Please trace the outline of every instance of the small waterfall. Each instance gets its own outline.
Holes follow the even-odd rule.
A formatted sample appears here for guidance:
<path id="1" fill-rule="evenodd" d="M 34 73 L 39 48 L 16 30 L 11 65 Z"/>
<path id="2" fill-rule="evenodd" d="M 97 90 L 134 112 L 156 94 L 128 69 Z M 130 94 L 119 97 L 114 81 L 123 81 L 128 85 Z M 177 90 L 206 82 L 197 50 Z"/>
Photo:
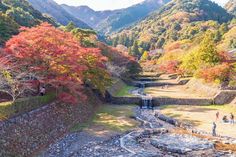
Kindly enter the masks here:
<path id="1" fill-rule="evenodd" d="M 142 102 L 141 102 L 140 107 L 141 109 L 145 108 L 143 109 L 153 109 L 153 107 L 154 107 L 152 102 L 153 100 L 154 99 L 150 96 L 146 94 L 145 93 L 144 91 L 146 86 L 145 82 L 143 82 L 139 84 L 140 89 L 139 92 L 141 99 L 142 97 Z"/>
<path id="2" fill-rule="evenodd" d="M 140 83 L 140 88 L 144 89 L 145 87 L 145 83 Z"/>
<path id="3" fill-rule="evenodd" d="M 144 96 L 143 95 L 142 100 L 141 108 L 153 109 L 154 105 L 153 107 L 152 99 L 153 101 L 152 97 L 148 96 Z"/>
<path id="4" fill-rule="evenodd" d="M 138 93 L 142 96 L 144 96 L 145 95 L 144 91 L 145 87 L 145 83 L 140 83 L 139 86 L 140 88 Z"/>

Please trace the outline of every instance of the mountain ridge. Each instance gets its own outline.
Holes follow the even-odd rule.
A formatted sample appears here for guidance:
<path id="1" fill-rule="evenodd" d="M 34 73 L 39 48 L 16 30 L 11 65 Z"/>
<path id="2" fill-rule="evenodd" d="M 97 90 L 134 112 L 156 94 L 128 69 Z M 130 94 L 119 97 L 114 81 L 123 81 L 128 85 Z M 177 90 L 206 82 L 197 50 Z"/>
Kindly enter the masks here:
<path id="1" fill-rule="evenodd" d="M 55 26 L 59 26 L 58 25 L 52 18 L 42 14 L 42 13 L 32 7 L 28 1 L 24 0 L 1 0 L 0 3 L 0 45 L 3 45 L 6 41 L 12 37 L 12 35 L 15 35 L 19 33 L 19 30 L 18 30 L 21 26 L 30 27 L 40 24 L 42 22 L 47 22 Z"/>
<path id="2" fill-rule="evenodd" d="M 63 25 L 67 25 L 69 22 L 73 22 L 77 27 L 84 28 L 90 28 L 87 24 L 78 19 L 69 13 L 65 10 L 58 4 L 54 1 L 52 0 L 28 0 L 34 8 L 41 12 L 42 13 L 44 13 L 48 14 L 56 19 L 59 23 Z"/>
<path id="3" fill-rule="evenodd" d="M 209 29 L 215 29 L 219 25 L 225 22 L 229 21 L 234 17 L 225 10 L 214 2 L 207 0 L 172 0 L 172 1 L 163 6 L 161 9 L 154 12 L 143 20 L 137 24 L 121 31 L 112 36 L 114 45 L 118 44 L 122 44 L 128 47 L 132 46 L 134 44 L 133 41 L 138 41 L 144 50 L 154 49 L 163 47 L 166 43 L 175 41 L 177 40 L 190 39 Z M 115 39 L 118 37 L 120 39 Z"/>
<path id="4" fill-rule="evenodd" d="M 105 33 L 109 33 L 108 34 L 112 32 L 117 31 L 123 28 L 131 25 L 135 23 L 149 15 L 149 14 L 162 6 L 166 3 L 170 1 L 171 0 L 147 0 L 145 1 L 129 7 L 128 8 L 113 10 L 114 11 L 109 10 L 101 11 L 95 11 L 87 6 L 79 6 L 75 7 L 66 5 L 62 5 L 63 8 L 72 14 L 73 14 L 79 19 L 83 21 L 88 21 L 89 25 L 100 32 Z M 86 12 L 87 11 L 86 17 L 85 15 L 84 17 L 84 12 Z"/>
<path id="5" fill-rule="evenodd" d="M 230 13 L 236 16 L 236 0 L 229 0 L 226 4 L 224 8 Z"/>

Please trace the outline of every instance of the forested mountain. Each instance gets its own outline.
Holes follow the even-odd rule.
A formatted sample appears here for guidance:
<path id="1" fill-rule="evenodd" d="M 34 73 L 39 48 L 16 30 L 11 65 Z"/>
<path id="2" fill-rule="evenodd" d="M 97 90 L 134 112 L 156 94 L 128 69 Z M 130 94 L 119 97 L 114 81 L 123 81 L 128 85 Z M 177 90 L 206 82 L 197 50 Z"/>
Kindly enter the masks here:
<path id="1" fill-rule="evenodd" d="M 63 25 L 67 25 L 68 23 L 72 21 L 77 27 L 84 28 L 90 28 L 87 24 L 81 21 L 72 15 L 62 8 L 62 7 L 52 0 L 28 0 L 32 5 L 33 7 L 41 12 L 49 15 L 56 19 L 57 21 L 58 22 Z"/>
<path id="2" fill-rule="evenodd" d="M 77 18 L 83 21 L 84 21 L 91 26 L 91 27 L 96 28 L 99 23 L 103 20 L 105 19 L 116 11 L 106 10 L 108 11 L 96 11 L 87 6 L 69 6 L 65 4 L 60 5 L 69 13 L 76 17 Z"/>
<path id="3" fill-rule="evenodd" d="M 233 14 L 236 15 L 236 0 L 229 0 L 227 4 L 226 2 L 225 8 L 228 12 Z"/>
<path id="4" fill-rule="evenodd" d="M 51 18 L 46 16 L 42 14 L 38 11 L 33 8 L 26 0 L 1 0 L 0 3 L 0 11 L 13 19 L 20 25 L 23 26 L 33 26 L 40 23 L 40 22 L 45 21 L 51 23 L 55 25 L 55 23 Z"/>
<path id="5" fill-rule="evenodd" d="M 10 39 L 11 36 L 17 34 L 18 32 L 19 25 L 11 18 L 5 14 L 1 13 L 0 14 L 0 45 L 2 45 L 6 40 Z"/>
<path id="6" fill-rule="evenodd" d="M 0 45 L 2 44 L 12 36 L 18 33 L 18 28 L 21 26 L 31 27 L 41 23 L 42 22 L 48 22 L 54 25 L 57 25 L 53 19 L 40 13 L 40 12 L 36 10 L 25 0 L 1 0 L 0 3 Z"/>
<path id="7" fill-rule="evenodd" d="M 138 50 L 138 47 L 141 52 L 152 49 L 161 48 L 167 43 L 179 40 L 190 39 L 202 34 L 208 30 L 217 30 L 221 27 L 225 27 L 224 23 L 230 21 L 233 17 L 228 13 L 221 7 L 215 3 L 211 1 L 207 0 L 174 0 L 162 7 L 161 10 L 155 12 L 151 15 L 139 23 L 113 36 L 113 45 L 123 44 L 134 49 Z"/>
<path id="8" fill-rule="evenodd" d="M 166 3 L 170 1 L 168 0 L 147 0 L 143 2 L 124 9 L 122 9 L 111 11 L 95 11 L 90 8 L 85 6 L 79 7 L 73 7 L 65 5 L 62 5 L 62 7 L 75 16 L 81 20 L 84 21 L 88 22 L 89 25 L 95 29 L 103 33 L 110 33 L 121 29 L 128 26 L 144 18 L 150 14 L 152 12 L 156 10 L 162 6 Z"/>

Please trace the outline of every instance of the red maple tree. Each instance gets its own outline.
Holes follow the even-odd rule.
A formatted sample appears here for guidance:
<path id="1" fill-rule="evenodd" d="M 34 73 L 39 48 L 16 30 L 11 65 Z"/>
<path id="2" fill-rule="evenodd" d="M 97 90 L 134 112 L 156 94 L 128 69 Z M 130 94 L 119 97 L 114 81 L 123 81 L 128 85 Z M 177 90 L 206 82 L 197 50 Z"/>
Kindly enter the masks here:
<path id="1" fill-rule="evenodd" d="M 32 72 L 37 75 L 37 79 L 41 82 L 45 84 L 50 85 L 62 92 L 66 91 L 72 95 L 78 94 L 82 97 L 81 89 L 85 78 L 84 74 L 91 69 L 99 67 L 99 68 L 103 69 L 105 65 L 103 65 L 105 58 L 100 54 L 100 50 L 95 48 L 85 48 L 81 46 L 71 33 L 64 32 L 54 27 L 47 23 L 43 23 L 40 25 L 35 27 L 29 28 L 21 28 L 21 32 L 19 35 L 15 36 L 6 43 L 5 50 L 8 54 L 12 55 L 15 59 L 15 61 L 19 66 L 20 70 L 25 71 Z M 65 95 L 66 94 L 62 94 L 64 99 L 66 100 Z"/>

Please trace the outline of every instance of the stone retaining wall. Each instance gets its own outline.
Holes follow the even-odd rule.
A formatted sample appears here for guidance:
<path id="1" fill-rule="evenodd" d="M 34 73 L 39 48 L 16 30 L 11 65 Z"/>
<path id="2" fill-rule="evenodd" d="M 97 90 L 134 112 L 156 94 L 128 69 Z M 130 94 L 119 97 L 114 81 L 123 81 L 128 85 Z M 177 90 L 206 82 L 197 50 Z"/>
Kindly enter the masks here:
<path id="1" fill-rule="evenodd" d="M 145 87 L 158 87 L 167 85 L 171 86 L 172 85 L 183 85 L 187 84 L 190 80 L 191 79 L 181 79 L 180 81 L 176 81 L 176 83 L 162 82 L 147 82 L 145 83 Z M 140 87 L 140 82 L 136 81 L 128 81 L 124 82 L 131 86 Z"/>
<path id="2" fill-rule="evenodd" d="M 187 92 L 191 92 L 191 90 L 197 90 L 207 97 L 209 98 L 173 98 L 169 97 L 165 98 L 161 97 L 157 97 L 153 98 L 153 104 L 157 106 L 158 105 L 165 105 L 169 104 L 180 105 L 201 105 L 220 104 L 218 105 L 231 103 L 236 97 L 236 90 L 225 90 L 219 91 L 218 87 L 206 84 L 205 84 L 199 80 L 193 79 L 191 81 L 187 78 L 188 79 L 182 79 L 176 83 L 154 82 L 145 83 L 145 87 L 151 87 L 169 85 L 183 85 L 187 84 L 188 89 L 186 89 Z M 120 90 L 125 84 L 126 83 L 131 86 L 140 87 L 140 83 L 136 81 L 123 81 L 119 80 L 108 92 L 109 98 L 109 102 L 111 102 L 115 104 L 138 104 L 142 103 L 142 102 L 141 98 L 137 97 L 116 97 L 115 98 L 114 93 Z"/>
<path id="3" fill-rule="evenodd" d="M 213 104 L 213 100 L 211 99 L 202 99 L 186 98 L 153 98 L 153 101 L 154 105 L 181 105 L 206 105 Z"/>
<path id="4" fill-rule="evenodd" d="M 214 104 L 220 104 L 218 105 L 228 104 L 232 102 L 236 97 L 236 90 L 223 90 L 225 91 L 220 91 L 214 98 Z"/>
<path id="5" fill-rule="evenodd" d="M 153 99 L 153 103 L 155 106 L 164 105 L 205 105 L 218 104 L 216 105 L 228 104 L 232 102 L 236 97 L 236 91 L 222 91 L 213 98 L 172 98 L 154 97 Z M 110 100 L 108 101 L 114 104 L 121 104 L 119 105 L 126 104 L 135 104 L 140 105 L 138 104 L 142 103 L 142 99 L 138 97 L 115 97 L 110 95 Z"/>
<path id="6" fill-rule="evenodd" d="M 114 104 L 119 104 L 120 105 L 125 104 L 123 105 L 128 104 L 135 104 L 139 105 L 141 102 L 141 98 L 137 97 L 117 97 L 111 96 L 110 98 L 110 102 Z"/>
<path id="7" fill-rule="evenodd" d="M 95 105 L 90 104 L 99 104 L 100 101 L 96 98 L 86 100 L 86 103 L 81 103 L 77 105 L 63 105 L 55 103 L 50 104 L 43 107 L 17 117 L 4 121 L 0 121 L 0 156 L 3 157 L 14 156 L 14 157 L 18 156 L 29 157 L 33 156 L 53 142 L 62 136 L 67 132 L 70 127 L 77 123 L 81 122 L 86 122 L 89 118 L 93 114 Z"/>
<path id="8" fill-rule="evenodd" d="M 185 98 L 169 98 L 157 97 L 153 97 L 152 104 L 153 102 L 154 106 L 167 105 L 206 105 L 213 104 L 213 99 L 201 98 L 203 99 Z M 142 103 L 142 99 L 139 97 L 115 97 L 111 95 L 110 96 L 110 102 L 114 104 L 124 105 L 127 104 L 135 104 L 140 105 Z"/>
<path id="9" fill-rule="evenodd" d="M 208 97 L 214 97 L 220 90 L 218 86 L 213 84 L 206 83 L 198 79 L 193 78 L 186 84 L 185 88 L 186 86 L 186 91 L 188 92 L 192 92 L 197 93 L 203 96 Z"/>

